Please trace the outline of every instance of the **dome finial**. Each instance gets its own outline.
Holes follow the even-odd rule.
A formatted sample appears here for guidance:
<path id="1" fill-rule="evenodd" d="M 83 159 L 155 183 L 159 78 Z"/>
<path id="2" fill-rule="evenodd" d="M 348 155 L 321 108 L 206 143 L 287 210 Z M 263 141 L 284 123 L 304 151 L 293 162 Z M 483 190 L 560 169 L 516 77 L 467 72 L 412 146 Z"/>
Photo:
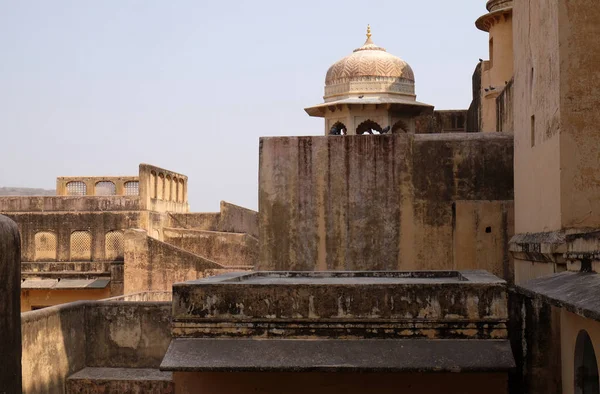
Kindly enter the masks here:
<path id="1" fill-rule="evenodd" d="M 373 44 L 373 42 L 371 38 L 372 34 L 371 33 L 371 28 L 369 23 L 367 27 L 367 32 L 366 37 L 367 35 L 367 40 L 366 40 L 364 45 L 368 45 Z"/>

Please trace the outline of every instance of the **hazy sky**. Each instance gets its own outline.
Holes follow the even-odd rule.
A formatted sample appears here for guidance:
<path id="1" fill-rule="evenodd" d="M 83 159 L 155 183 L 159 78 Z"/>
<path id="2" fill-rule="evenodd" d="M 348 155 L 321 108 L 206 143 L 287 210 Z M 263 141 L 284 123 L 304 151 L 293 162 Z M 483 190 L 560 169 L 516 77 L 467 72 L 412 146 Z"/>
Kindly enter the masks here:
<path id="1" fill-rule="evenodd" d="M 474 27 L 474 20 L 485 12 L 485 0 L 412 0 L 387 1 L 365 0 L 289 1 L 117 0 L 0 0 L 0 186 L 55 188 L 55 176 L 98 175 L 136 175 L 138 163 L 149 163 L 189 175 L 189 200 L 193 211 L 217 211 L 220 199 L 257 210 L 258 146 L 259 136 L 323 134 L 323 119 L 309 117 L 302 108 L 322 102 L 325 73 L 330 65 L 364 43 L 367 22 L 371 24 L 374 42 L 407 61 L 415 71 L 418 100 L 434 105 L 438 109 L 467 108 L 471 99 L 471 76 L 479 58 L 487 58 L 487 35 Z"/>

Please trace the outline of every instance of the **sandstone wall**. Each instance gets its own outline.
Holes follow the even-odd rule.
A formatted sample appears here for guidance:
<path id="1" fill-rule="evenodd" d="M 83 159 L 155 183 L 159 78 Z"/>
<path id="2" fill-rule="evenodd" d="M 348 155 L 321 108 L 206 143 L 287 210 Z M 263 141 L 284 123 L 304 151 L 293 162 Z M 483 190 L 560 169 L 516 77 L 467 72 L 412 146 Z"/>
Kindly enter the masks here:
<path id="1" fill-rule="evenodd" d="M 130 229 L 125 232 L 124 295 L 144 291 L 170 291 L 173 283 L 197 279 L 212 275 L 212 270 L 218 270 L 226 268 L 219 264 L 174 246 L 149 237 L 145 231 L 136 229 Z"/>
<path id="2" fill-rule="evenodd" d="M 165 353 L 171 338 L 169 321 L 170 313 L 170 303 L 105 302 L 101 301 L 93 302 L 80 301 L 21 314 L 23 338 L 23 393 L 64 393 L 65 381 L 72 374 L 86 367 L 96 367 L 157 368 Z"/>
<path id="3" fill-rule="evenodd" d="M 258 270 L 396 270 L 476 268 L 484 268 L 503 278 L 511 279 L 506 243 L 512 234 L 512 201 L 513 195 L 512 134 L 451 134 L 326 137 L 296 137 L 262 138 L 260 144 L 260 166 L 259 187 L 260 253 Z"/>
<path id="4" fill-rule="evenodd" d="M 20 308 L 20 240 L 16 224 L 4 216 L 0 216 L 0 301 L 0 332 L 2 336 L 0 343 L 0 358 L 2 366 L 0 370 L 0 393 L 19 393 L 21 389 L 21 341 Z"/>
<path id="5" fill-rule="evenodd" d="M 513 92 L 514 80 L 511 79 L 500 94 L 496 99 L 497 127 L 497 131 L 512 132 L 514 131 L 514 107 Z"/>
<path id="6" fill-rule="evenodd" d="M 7 213 L 8 216 L 17 222 L 22 235 L 22 261 L 87 261 L 122 260 L 122 251 L 112 249 L 110 232 L 121 232 L 115 237 L 122 238 L 122 230 L 139 226 L 140 220 L 140 213 L 135 211 L 109 212 L 98 210 L 91 212 L 30 212 Z M 81 253 L 73 254 L 71 248 L 76 237 L 72 238 L 73 232 L 86 232 L 90 242 L 85 242 L 85 250 L 78 248 Z M 36 246 L 36 236 L 38 234 L 47 234 L 55 240 L 52 242 L 39 240 Z M 82 254 L 90 258 L 81 258 Z M 45 246 L 38 244 L 43 242 Z"/>
<path id="7" fill-rule="evenodd" d="M 187 191 L 188 189 L 188 176 L 147 164 L 140 164 L 139 169 L 139 194 L 141 209 L 145 210 L 161 212 L 188 212 L 189 208 Z"/>
<path id="8" fill-rule="evenodd" d="M 258 239 L 258 212 L 226 202 L 221 200 L 220 207 L 220 212 L 216 213 L 170 213 L 167 227 L 213 231 L 240 233 L 246 233 Z"/>
<path id="9" fill-rule="evenodd" d="M 200 256 L 224 266 L 255 266 L 258 255 L 258 242 L 256 238 L 244 233 L 214 232 L 213 231 L 193 230 L 170 228 L 165 228 L 163 238 L 164 242 Z"/>

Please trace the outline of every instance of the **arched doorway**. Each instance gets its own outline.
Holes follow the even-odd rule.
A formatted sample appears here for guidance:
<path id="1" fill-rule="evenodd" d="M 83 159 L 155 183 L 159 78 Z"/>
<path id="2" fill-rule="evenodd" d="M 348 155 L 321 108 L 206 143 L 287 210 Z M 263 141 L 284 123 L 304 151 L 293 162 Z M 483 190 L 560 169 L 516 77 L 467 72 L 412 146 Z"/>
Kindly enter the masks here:
<path id="1" fill-rule="evenodd" d="M 574 372 L 575 376 L 574 380 L 575 394 L 600 394 L 599 389 L 599 379 L 597 362 L 593 344 L 588 334 L 585 330 L 581 330 L 576 340 L 574 364 Z"/>
<path id="2" fill-rule="evenodd" d="M 371 120 L 366 120 L 359 125 L 356 130 L 356 134 L 358 135 L 369 134 L 381 134 L 382 130 L 382 127 L 377 123 Z"/>
<path id="3" fill-rule="evenodd" d="M 347 128 L 344 124 L 340 122 L 336 122 L 331 128 L 329 131 L 329 135 L 347 135 Z"/>

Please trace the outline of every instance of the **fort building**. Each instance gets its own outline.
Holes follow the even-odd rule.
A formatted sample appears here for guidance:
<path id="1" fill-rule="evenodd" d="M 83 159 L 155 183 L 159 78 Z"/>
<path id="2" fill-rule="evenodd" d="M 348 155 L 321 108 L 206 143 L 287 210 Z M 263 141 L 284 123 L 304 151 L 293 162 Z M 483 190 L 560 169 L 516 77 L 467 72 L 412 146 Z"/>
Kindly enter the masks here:
<path id="1" fill-rule="evenodd" d="M 193 279 L 233 269 L 250 269 L 254 264 L 258 252 L 257 233 L 257 216 L 255 212 L 223 202 L 219 213 L 190 213 L 187 197 L 187 176 L 146 164 L 140 164 L 138 176 L 110 177 L 57 177 L 57 196 L 0 197 L 0 212 L 17 222 L 21 235 L 21 310 L 25 311 L 80 300 L 95 300 L 143 291 L 167 291 L 174 282 L 187 279 Z M 163 261 L 165 255 L 171 256 Z"/>
<path id="2" fill-rule="evenodd" d="M 121 392 L 175 393 L 322 392 L 506 393 L 517 394 L 599 393 L 598 355 L 600 351 L 600 203 L 598 114 L 592 110 L 600 105 L 597 72 L 600 11 L 594 1 L 518 2 L 491 0 L 476 26 L 490 33 L 490 61 L 478 64 L 474 77 L 474 101 L 469 110 L 443 113 L 416 101 L 411 67 L 367 41 L 364 47 L 331 68 L 326 79 L 325 103 L 305 110 L 325 119 L 325 136 L 261 137 L 259 152 L 259 213 L 223 202 L 219 213 L 192 213 L 187 204 L 185 175 L 142 164 L 137 177 L 99 178 L 59 178 L 55 197 L 0 198 L 0 211 L 17 222 L 22 241 L 20 246 L 14 225 L 0 217 L 0 277 L 11 277 L 6 298 L 16 301 L 26 282 L 76 280 L 102 284 L 103 295 L 61 305 L 64 299 L 45 304 L 22 294 L 20 302 L 47 307 L 21 314 L 23 393 L 76 393 Z M 0 320 L 14 334 L 16 304 Z M 18 349 L 13 340 L 2 354 L 14 367 Z M 399 68 L 386 74 L 368 65 L 388 61 Z M 80 231 L 90 231 L 86 248 L 72 248 Z M 122 230 L 122 242 L 107 242 L 108 233 Z M 24 281 L 18 286 L 15 267 L 21 264 Z M 15 387 L 0 381 L 0 393 Z M 1 377 L 20 373 L 14 368 Z"/>

